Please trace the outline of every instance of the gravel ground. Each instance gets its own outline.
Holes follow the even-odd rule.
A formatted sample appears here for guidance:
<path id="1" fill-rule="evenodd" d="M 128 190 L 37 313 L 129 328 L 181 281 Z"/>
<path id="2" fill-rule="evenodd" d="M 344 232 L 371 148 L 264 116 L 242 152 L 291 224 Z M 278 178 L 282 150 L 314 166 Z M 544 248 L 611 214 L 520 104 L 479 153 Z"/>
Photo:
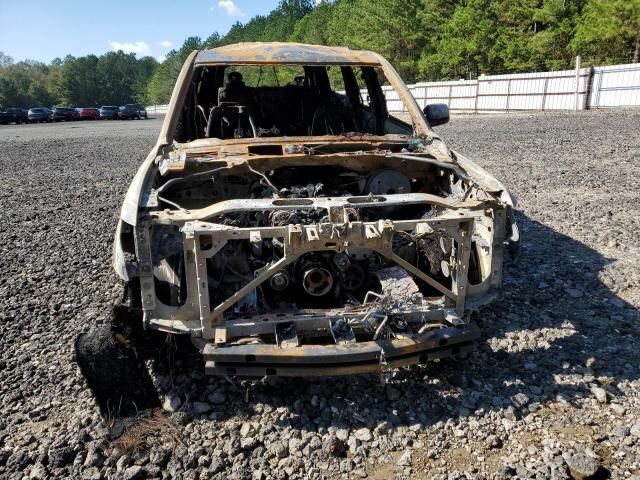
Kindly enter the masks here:
<path id="1" fill-rule="evenodd" d="M 169 363 L 148 363 L 151 376 L 162 395 L 165 411 L 137 423 L 117 440 L 109 440 L 113 421 L 104 421 L 74 359 L 74 340 L 93 325 L 108 322 L 110 308 L 121 296 L 121 287 L 110 266 L 112 236 L 121 200 L 137 166 L 154 142 L 161 120 L 0 127 L 0 349 L 0 478 L 279 478 L 497 478 L 640 478 L 640 356 L 639 352 L 640 260 L 640 188 L 636 170 L 640 160 L 640 110 L 563 114 L 456 117 L 439 131 L 450 143 L 497 175 L 520 200 L 518 217 L 523 237 L 521 257 L 506 266 L 504 298 L 473 317 L 484 331 L 478 351 L 465 360 L 436 363 L 387 375 L 385 384 L 376 376 L 301 381 L 282 379 L 252 383 L 204 377 L 202 363 L 190 357 L 176 357 Z"/>

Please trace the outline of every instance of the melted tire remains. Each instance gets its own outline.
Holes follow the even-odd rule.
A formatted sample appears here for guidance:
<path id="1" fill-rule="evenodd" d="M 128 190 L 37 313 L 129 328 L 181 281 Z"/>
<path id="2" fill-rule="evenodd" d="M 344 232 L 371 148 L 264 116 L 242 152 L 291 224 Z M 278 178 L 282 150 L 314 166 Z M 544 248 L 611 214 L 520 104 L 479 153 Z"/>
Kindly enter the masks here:
<path id="1" fill-rule="evenodd" d="M 133 416 L 144 410 L 159 407 L 160 403 L 156 389 L 144 364 L 131 347 L 125 337 L 113 331 L 111 326 L 105 325 L 95 327 L 87 333 L 79 335 L 75 343 L 76 359 L 82 373 L 86 380 L 98 403 L 102 413 L 106 417 L 120 417 Z"/>

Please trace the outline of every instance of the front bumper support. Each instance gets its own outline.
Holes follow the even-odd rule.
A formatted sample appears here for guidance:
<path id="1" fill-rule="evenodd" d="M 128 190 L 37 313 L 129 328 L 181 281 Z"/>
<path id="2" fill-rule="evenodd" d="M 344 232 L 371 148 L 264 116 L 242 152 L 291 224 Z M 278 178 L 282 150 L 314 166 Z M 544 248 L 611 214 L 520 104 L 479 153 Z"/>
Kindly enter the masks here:
<path id="1" fill-rule="evenodd" d="M 206 364 L 206 373 L 212 375 L 231 375 L 255 377 L 272 376 L 332 376 L 383 371 L 386 368 L 394 368 L 416 364 L 466 353 L 473 350 L 475 341 L 480 338 L 480 330 L 475 324 L 467 324 L 456 327 L 448 327 L 430 331 L 408 338 L 383 339 L 356 343 L 324 345 L 311 344 L 285 348 L 271 344 L 235 344 L 217 345 L 208 342 L 204 347 L 203 353 Z"/>

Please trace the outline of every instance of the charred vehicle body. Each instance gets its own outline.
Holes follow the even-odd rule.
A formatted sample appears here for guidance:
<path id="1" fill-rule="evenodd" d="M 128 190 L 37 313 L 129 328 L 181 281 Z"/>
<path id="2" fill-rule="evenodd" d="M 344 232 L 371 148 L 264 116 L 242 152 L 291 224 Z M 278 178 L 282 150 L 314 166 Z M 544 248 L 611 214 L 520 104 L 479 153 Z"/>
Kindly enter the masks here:
<path id="1" fill-rule="evenodd" d="M 138 171 L 126 195 L 114 245 L 114 268 L 131 289 L 131 308 L 139 309 L 145 329 L 188 335 L 204 356 L 208 374 L 259 376 L 270 375 L 306 376 L 352 374 L 419 363 L 469 351 L 480 332 L 469 320 L 469 312 L 494 298 L 501 287 L 504 250 L 517 246 L 518 234 L 512 213 L 513 201 L 503 185 L 474 163 L 448 148 L 431 127 L 449 120 L 446 105 L 430 105 L 421 110 L 391 65 L 378 54 L 341 48 L 283 43 L 246 43 L 191 53 L 179 75 L 157 144 Z M 387 102 L 397 101 L 407 113 L 407 123 L 388 114 Z"/>

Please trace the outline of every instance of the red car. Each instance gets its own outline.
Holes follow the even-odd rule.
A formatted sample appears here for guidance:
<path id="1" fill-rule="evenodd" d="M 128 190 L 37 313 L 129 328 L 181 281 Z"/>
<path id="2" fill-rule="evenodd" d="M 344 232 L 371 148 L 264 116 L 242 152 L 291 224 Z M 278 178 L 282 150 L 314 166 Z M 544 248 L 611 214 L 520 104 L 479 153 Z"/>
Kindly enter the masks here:
<path id="1" fill-rule="evenodd" d="M 78 117 L 80 120 L 88 119 L 93 120 L 99 120 L 100 118 L 100 114 L 98 109 L 96 108 L 79 108 L 77 109 Z"/>

